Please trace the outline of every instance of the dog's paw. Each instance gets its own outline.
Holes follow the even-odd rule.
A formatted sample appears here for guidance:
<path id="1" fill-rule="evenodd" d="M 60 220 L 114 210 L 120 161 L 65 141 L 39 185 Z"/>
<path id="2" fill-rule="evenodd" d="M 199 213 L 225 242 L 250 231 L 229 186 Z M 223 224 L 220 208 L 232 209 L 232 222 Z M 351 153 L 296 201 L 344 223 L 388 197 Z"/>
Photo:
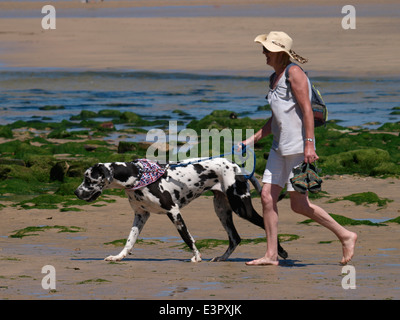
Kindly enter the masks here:
<path id="1" fill-rule="evenodd" d="M 225 259 L 221 256 L 219 257 L 215 257 L 211 259 L 211 262 L 217 262 L 223 261 L 227 260 Z"/>
<path id="2" fill-rule="evenodd" d="M 201 256 L 202 255 L 196 255 L 191 258 L 191 262 L 201 262 L 202 261 Z"/>
<path id="3" fill-rule="evenodd" d="M 103 260 L 108 261 L 112 261 L 117 262 L 115 261 L 120 261 L 124 258 L 118 255 L 117 256 L 113 256 L 111 255 L 107 257 Z"/>

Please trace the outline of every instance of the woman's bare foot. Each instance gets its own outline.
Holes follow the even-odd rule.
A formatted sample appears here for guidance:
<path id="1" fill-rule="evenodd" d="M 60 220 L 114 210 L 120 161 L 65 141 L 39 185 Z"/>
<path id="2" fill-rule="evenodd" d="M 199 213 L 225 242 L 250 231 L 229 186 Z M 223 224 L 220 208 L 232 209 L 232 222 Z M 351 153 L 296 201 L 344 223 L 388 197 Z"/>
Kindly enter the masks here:
<path id="1" fill-rule="evenodd" d="M 352 258 L 354 254 L 355 245 L 357 240 L 357 234 L 352 232 L 351 231 L 349 237 L 342 242 L 343 257 L 340 263 L 343 265 L 346 265 Z"/>
<path id="2" fill-rule="evenodd" d="M 251 266 L 260 266 L 269 265 L 273 265 L 277 266 L 279 263 L 278 259 L 271 259 L 266 257 L 262 257 L 262 258 L 254 260 L 247 262 L 246 261 L 246 265 Z"/>

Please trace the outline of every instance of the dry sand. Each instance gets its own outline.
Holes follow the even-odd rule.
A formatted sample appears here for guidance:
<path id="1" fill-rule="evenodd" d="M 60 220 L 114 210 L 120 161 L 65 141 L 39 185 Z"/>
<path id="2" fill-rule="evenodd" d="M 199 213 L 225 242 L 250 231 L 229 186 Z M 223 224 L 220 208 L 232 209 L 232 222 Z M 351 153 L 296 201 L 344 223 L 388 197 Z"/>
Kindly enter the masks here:
<path id="1" fill-rule="evenodd" d="M 57 18 L 56 30 L 44 30 L 41 26 L 41 19 L 45 16 L 39 13 L 43 3 L 21 2 L 10 2 L 0 3 L 0 9 L 12 13 L 12 9 L 38 10 L 38 18 L 0 18 L 0 41 L 2 45 L 0 52 L 0 61 L 10 67 L 71 68 L 94 69 L 120 69 L 166 71 L 175 70 L 188 72 L 249 74 L 258 75 L 267 69 L 261 51 L 253 41 L 256 35 L 274 30 L 284 30 L 294 38 L 294 49 L 300 54 L 311 59 L 305 68 L 314 74 L 375 76 L 398 75 L 400 71 L 400 58 L 395 53 L 400 43 L 399 24 L 399 16 L 389 16 L 381 17 L 368 11 L 356 17 L 356 30 L 344 30 L 341 23 L 344 16 L 340 11 L 345 1 L 319 4 L 334 15 L 329 17 L 302 17 L 303 13 L 291 18 L 234 16 L 195 17 L 119 18 Z M 255 5 L 267 8 L 274 7 L 293 9 L 300 5 L 312 7 L 318 2 L 292 1 L 276 4 L 272 1 L 226 1 L 221 2 L 211 1 L 189 1 L 190 5 L 215 4 L 216 15 L 221 10 L 232 10 L 239 14 L 244 5 Z M 87 10 L 105 7 L 129 7 L 143 5 L 143 1 L 122 1 L 86 4 L 60 1 L 53 4 L 60 14 L 65 9 Z M 150 1 L 146 6 L 188 6 L 188 1 Z M 395 1 L 352 1 L 353 5 L 385 5 L 396 6 Z"/>
<path id="2" fill-rule="evenodd" d="M 332 233 L 314 223 L 310 225 L 297 224 L 306 219 L 290 211 L 288 199 L 284 200 L 279 204 L 280 216 L 279 233 L 300 235 L 300 239 L 282 244 L 289 254 L 289 258 L 278 267 L 247 267 L 244 262 L 265 254 L 265 243 L 240 245 L 227 262 L 211 263 L 210 259 L 223 253 L 226 248 L 223 244 L 215 248 L 202 250 L 203 261 L 199 263 L 190 263 L 191 253 L 175 246 L 181 243 L 178 233 L 166 216 L 152 214 L 140 237 L 153 244 L 137 244 L 133 250 L 133 255 L 118 263 L 109 263 L 102 260 L 110 254 L 117 254 L 122 248 L 103 243 L 125 238 L 129 232 L 134 217 L 126 198 L 116 198 L 116 202 L 102 207 L 84 206 L 84 212 L 60 212 L 56 210 L 26 210 L 8 207 L 0 210 L 0 235 L 1 239 L 0 260 L 0 299 L 160 299 L 221 300 L 302 299 L 400 299 L 399 254 L 400 233 L 398 224 L 392 223 L 385 226 L 353 226 L 348 228 L 358 233 L 359 238 L 352 264 L 356 271 L 356 289 L 343 290 L 342 285 L 341 246 Z M 400 215 L 399 179 L 379 179 L 344 176 L 325 180 L 323 186 L 329 197 L 314 201 L 330 212 L 356 219 L 394 218 Z M 182 214 L 193 236 L 197 239 L 228 239 L 213 210 L 212 198 L 202 196 L 182 210 Z M 327 204 L 327 199 L 367 191 L 374 191 L 380 196 L 395 200 L 384 207 L 356 205 L 348 201 Z M 54 230 L 40 231 L 38 236 L 29 236 L 21 239 L 8 237 L 16 230 L 39 225 L 79 226 L 86 230 L 78 233 L 58 233 Z M 235 224 L 243 239 L 263 237 L 263 230 L 235 216 Z M 45 264 L 56 267 L 56 292 L 42 289 L 41 282 L 44 275 L 40 272 Z M 252 200 L 257 211 L 261 212 L 260 198 Z"/>
<path id="3" fill-rule="evenodd" d="M 264 255 L 265 244 L 239 246 L 228 262 L 211 263 L 209 259 L 224 252 L 225 246 L 202 250 L 204 261 L 196 264 L 189 262 L 191 254 L 175 246 L 179 240 L 177 231 L 165 216 L 152 216 L 143 231 L 141 238 L 161 240 L 151 244 L 137 244 L 133 255 L 118 263 L 109 263 L 102 260 L 107 256 L 118 253 L 120 249 L 103 243 L 127 237 L 133 220 L 133 214 L 126 199 L 116 198 L 117 202 L 100 207 L 86 205 L 83 212 L 61 212 L 57 210 L 25 210 L 8 206 L 0 211 L 0 299 L 264 299 L 400 299 L 399 226 L 393 223 L 383 227 L 360 226 L 350 227 L 359 237 L 353 262 L 357 273 L 355 290 L 342 289 L 341 246 L 330 232 L 315 224 L 307 225 L 297 223 L 305 218 L 290 212 L 288 200 L 281 202 L 279 232 L 299 235 L 300 239 L 283 244 L 290 257 L 278 267 L 247 267 L 244 262 Z M 392 76 L 399 73 L 400 59 L 394 53 L 400 44 L 398 31 L 399 17 L 358 17 L 356 30 L 342 30 L 341 24 L 342 15 L 339 11 L 337 17 L 325 18 L 198 17 L 194 18 L 57 18 L 57 30 L 42 30 L 39 18 L 0 19 L 0 61 L 7 67 L 41 68 L 124 69 L 161 71 L 178 70 L 189 72 L 255 74 L 266 71 L 265 60 L 253 40 L 256 35 L 274 29 L 286 30 L 295 40 L 295 51 L 311 59 L 306 68 L 322 74 L 383 75 Z M 356 206 L 350 202 L 326 203 L 327 197 L 316 201 L 328 211 L 356 219 L 399 217 L 399 180 L 363 178 L 344 176 L 325 181 L 323 186 L 331 198 L 367 191 L 395 200 L 382 209 L 375 206 Z M 212 198 L 201 197 L 183 210 L 183 216 L 195 239 L 226 239 L 226 234 L 213 211 Z M 40 225 L 80 226 L 86 230 L 78 233 L 59 233 L 50 230 L 19 239 L 9 237 L 15 230 Z M 56 269 L 56 291 L 43 290 L 41 285 L 43 265 L 53 265 Z M 237 229 L 243 238 L 263 237 L 263 231 L 241 219 L 235 218 Z M 43 3 L 0 2 L 0 10 L 41 8 Z M 126 1 L 91 5 L 115 6 L 128 5 Z M 71 3 L 56 2 L 56 8 L 69 7 Z M 254 199 L 254 207 L 261 213 L 261 207 L 259 199 Z M 145 5 L 165 5 L 167 1 L 149 2 Z M 222 1 L 223 4 L 240 4 L 240 1 Z M 271 5 L 272 1 L 251 1 Z M 191 0 L 191 4 L 205 3 Z M 391 0 L 378 3 L 396 3 Z M 179 5 L 183 5 L 183 1 L 174 1 Z M 338 1 L 339 7 L 347 3 Z M 144 1 L 134 1 L 135 5 Z"/>

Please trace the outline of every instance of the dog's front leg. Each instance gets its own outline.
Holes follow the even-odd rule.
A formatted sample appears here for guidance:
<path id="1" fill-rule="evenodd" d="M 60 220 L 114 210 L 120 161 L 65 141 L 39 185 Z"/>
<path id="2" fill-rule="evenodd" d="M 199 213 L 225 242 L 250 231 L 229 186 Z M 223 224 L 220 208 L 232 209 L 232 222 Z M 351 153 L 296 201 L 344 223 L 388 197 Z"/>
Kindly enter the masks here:
<path id="1" fill-rule="evenodd" d="M 123 249 L 118 255 L 114 256 L 111 255 L 105 258 L 106 261 L 119 261 L 126 257 L 128 253 L 130 253 L 133 247 L 136 242 L 138 236 L 143 228 L 144 225 L 148 219 L 151 213 L 147 212 L 142 212 L 144 213 L 136 213 L 135 216 L 134 222 L 129 235 L 127 239 L 126 243 Z"/>
<path id="2" fill-rule="evenodd" d="M 177 212 L 173 211 L 167 213 L 168 216 L 172 222 L 173 222 L 182 238 L 187 245 L 188 245 L 190 249 L 192 249 L 194 255 L 191 259 L 192 262 L 199 262 L 203 259 L 201 259 L 201 255 L 197 248 L 195 244 L 195 241 L 189 232 L 185 224 L 179 211 L 178 209 Z"/>

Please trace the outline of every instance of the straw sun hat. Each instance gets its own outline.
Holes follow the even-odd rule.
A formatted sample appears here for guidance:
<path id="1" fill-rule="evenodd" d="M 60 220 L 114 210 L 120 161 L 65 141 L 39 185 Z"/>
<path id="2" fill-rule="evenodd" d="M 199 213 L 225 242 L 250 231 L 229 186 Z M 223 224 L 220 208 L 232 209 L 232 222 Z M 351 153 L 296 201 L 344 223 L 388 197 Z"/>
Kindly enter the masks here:
<path id="1" fill-rule="evenodd" d="M 268 34 L 262 34 L 257 36 L 254 41 L 260 43 L 268 50 L 272 52 L 285 52 L 293 59 L 301 63 L 307 63 L 308 59 L 300 56 L 291 49 L 293 42 L 292 38 L 288 36 L 285 32 L 276 31 L 272 31 Z"/>

